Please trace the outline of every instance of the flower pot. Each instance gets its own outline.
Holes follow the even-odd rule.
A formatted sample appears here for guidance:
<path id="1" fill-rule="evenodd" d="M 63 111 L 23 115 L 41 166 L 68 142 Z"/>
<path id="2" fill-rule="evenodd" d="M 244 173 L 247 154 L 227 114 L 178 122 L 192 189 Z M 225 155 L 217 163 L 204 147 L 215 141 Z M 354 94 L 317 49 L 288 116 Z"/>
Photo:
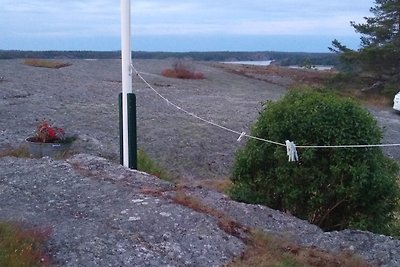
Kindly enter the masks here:
<path id="1" fill-rule="evenodd" d="M 36 157 L 44 157 L 46 156 L 54 158 L 55 157 L 59 157 L 63 155 L 67 152 L 71 145 L 71 143 L 48 143 L 38 142 L 32 141 L 35 139 L 31 137 L 30 137 L 26 139 L 27 149 L 31 156 Z"/>

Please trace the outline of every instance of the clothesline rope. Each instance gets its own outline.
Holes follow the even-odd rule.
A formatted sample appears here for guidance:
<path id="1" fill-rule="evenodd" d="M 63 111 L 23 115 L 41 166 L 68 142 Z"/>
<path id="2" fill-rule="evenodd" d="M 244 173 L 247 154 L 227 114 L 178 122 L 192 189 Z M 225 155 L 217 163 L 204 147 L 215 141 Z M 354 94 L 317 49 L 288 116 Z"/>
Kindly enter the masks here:
<path id="1" fill-rule="evenodd" d="M 285 144 L 269 140 L 248 135 L 246 133 L 237 131 L 224 126 L 220 125 L 209 120 L 203 118 L 193 113 L 186 110 L 175 104 L 169 100 L 161 94 L 150 84 L 142 77 L 141 72 L 138 72 L 134 66 L 132 64 L 132 68 L 138 77 L 146 84 L 148 88 L 155 92 L 156 94 L 170 105 L 183 112 L 190 116 L 202 121 L 206 123 L 222 129 L 238 135 L 239 135 L 240 140 L 237 141 L 239 141 L 244 137 L 246 137 L 273 144 L 282 146 L 286 146 Z"/>
<path id="2" fill-rule="evenodd" d="M 400 146 L 400 143 L 390 144 L 366 144 L 344 145 L 297 145 L 292 141 L 286 140 L 285 143 L 286 144 L 249 135 L 244 132 L 240 132 L 218 124 L 211 121 L 203 118 L 193 113 L 186 110 L 175 104 L 169 100 L 156 90 L 151 84 L 146 81 L 141 74 L 147 74 L 142 72 L 137 71 L 132 63 L 131 68 L 136 74 L 145 84 L 145 85 L 155 93 L 162 99 L 167 102 L 167 104 L 172 106 L 182 112 L 192 117 L 219 128 L 232 133 L 239 135 L 237 141 L 239 142 L 245 137 L 268 143 L 273 144 L 280 146 L 286 147 L 289 161 L 298 161 L 297 148 L 316 148 L 320 149 L 339 148 L 361 148 L 384 147 L 396 147 Z"/>

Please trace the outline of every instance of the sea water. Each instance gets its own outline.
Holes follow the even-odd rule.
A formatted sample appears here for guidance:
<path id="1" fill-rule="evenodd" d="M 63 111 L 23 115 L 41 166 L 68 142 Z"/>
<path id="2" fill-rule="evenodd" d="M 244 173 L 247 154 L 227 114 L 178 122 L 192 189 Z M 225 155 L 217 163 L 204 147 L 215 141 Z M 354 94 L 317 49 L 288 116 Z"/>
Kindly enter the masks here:
<path id="1" fill-rule="evenodd" d="M 265 61 L 229 61 L 223 62 L 221 63 L 232 64 L 238 64 L 247 65 L 262 66 L 266 66 L 270 65 L 273 60 L 267 60 Z"/>
<path id="2" fill-rule="evenodd" d="M 262 66 L 266 66 L 270 65 L 273 61 L 274 60 L 268 60 L 264 61 L 226 61 L 221 63 L 230 64 L 238 64 L 245 65 Z M 325 71 L 330 70 L 334 68 L 334 66 L 322 65 L 315 65 L 311 68 L 315 70 L 320 70 Z M 292 66 L 288 66 L 288 68 L 293 68 L 304 69 L 304 67 L 296 65 L 290 65 Z"/>

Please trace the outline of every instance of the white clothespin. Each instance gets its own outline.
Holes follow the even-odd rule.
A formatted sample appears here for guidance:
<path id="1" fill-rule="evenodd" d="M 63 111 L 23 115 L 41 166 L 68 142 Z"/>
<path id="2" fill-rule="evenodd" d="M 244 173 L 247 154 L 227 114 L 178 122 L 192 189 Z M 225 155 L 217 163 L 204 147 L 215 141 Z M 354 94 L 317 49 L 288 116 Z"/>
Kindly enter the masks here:
<path id="1" fill-rule="evenodd" d="M 292 142 L 288 140 L 286 140 L 286 145 L 288 158 L 289 162 L 299 161 L 298 160 L 298 156 L 296 148 L 296 145 Z"/>
<path id="2" fill-rule="evenodd" d="M 241 141 L 246 134 L 245 132 L 242 132 L 237 140 L 239 143 Z"/>

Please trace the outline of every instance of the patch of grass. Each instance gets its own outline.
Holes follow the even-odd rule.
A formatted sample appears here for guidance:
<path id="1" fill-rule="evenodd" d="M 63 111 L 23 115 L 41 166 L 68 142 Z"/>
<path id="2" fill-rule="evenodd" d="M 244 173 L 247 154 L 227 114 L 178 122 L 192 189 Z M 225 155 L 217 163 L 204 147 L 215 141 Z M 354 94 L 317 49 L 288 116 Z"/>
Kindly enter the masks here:
<path id="1" fill-rule="evenodd" d="M 228 71 L 233 73 L 247 77 L 254 78 L 270 82 L 279 85 L 286 87 L 290 85 L 290 87 L 296 87 L 300 85 L 317 86 L 323 83 L 335 75 L 336 71 L 332 70 L 328 71 L 324 71 L 304 69 L 298 69 L 278 66 L 274 65 L 264 66 L 244 66 L 227 64 L 219 65 L 219 66 Z M 282 78 L 286 78 L 290 79 L 290 83 L 285 79 L 273 79 L 278 77 Z"/>
<path id="2" fill-rule="evenodd" d="M 232 181 L 228 178 L 221 178 L 219 179 L 207 179 L 201 180 L 199 181 L 199 185 L 209 189 L 211 189 L 221 193 L 228 193 L 230 189 L 232 186 Z"/>
<path id="3" fill-rule="evenodd" d="M 314 267 L 363 267 L 372 266 L 364 261 L 349 253 L 334 254 L 315 248 L 302 247 L 282 238 L 268 235 L 260 231 L 252 231 L 247 241 L 247 248 L 241 256 L 233 260 L 227 267 L 307 267 L 305 266 Z"/>
<path id="4" fill-rule="evenodd" d="M 162 195 L 171 190 L 159 189 L 161 188 L 148 187 L 144 187 L 140 189 L 140 193 L 143 194 L 151 196 L 158 197 L 162 196 Z"/>
<path id="5" fill-rule="evenodd" d="M 50 68 L 57 69 L 69 66 L 71 65 L 71 63 L 56 61 L 52 60 L 34 59 L 26 59 L 24 62 L 25 65 L 37 67 Z"/>
<path id="6" fill-rule="evenodd" d="M 282 237 L 269 235 L 261 231 L 253 230 L 237 222 L 225 214 L 201 202 L 201 200 L 186 194 L 183 186 L 177 185 L 176 194 L 172 200 L 176 203 L 194 210 L 201 213 L 209 215 L 217 219 L 217 223 L 219 228 L 228 234 L 236 237 L 244 241 L 247 246 L 246 250 L 238 257 L 226 266 L 229 267 L 322 267 L 366 267 L 371 265 L 348 252 L 344 252 L 336 254 L 331 253 L 312 247 L 312 248 L 300 246 Z"/>
<path id="7" fill-rule="evenodd" d="M 14 147 L 10 145 L 9 145 L 4 148 L 0 150 L 0 158 L 5 157 L 29 158 L 35 158 L 34 156 L 30 154 L 28 149 L 26 145 L 21 145 L 17 147 Z M 68 158 L 75 154 L 74 151 L 68 150 L 67 151 L 57 154 L 56 155 L 51 158 L 53 158 L 57 160 L 67 159 Z"/>
<path id="8" fill-rule="evenodd" d="M 16 224 L 5 222 L 0 222 L 0 266 L 11 267 L 28 267 L 51 266 L 51 262 L 50 257 L 43 252 L 43 246 L 51 234 L 51 229 L 41 230 L 32 229 L 28 230 L 25 229 L 21 226 Z"/>
<path id="9" fill-rule="evenodd" d="M 178 61 L 174 63 L 171 69 L 167 69 L 163 70 L 161 74 L 166 77 L 172 78 L 187 79 L 204 79 L 204 74 L 193 70 L 193 67 L 189 66 L 188 64 L 181 61 Z"/>
<path id="10" fill-rule="evenodd" d="M 137 151 L 137 170 L 142 171 L 155 176 L 163 180 L 172 181 L 173 179 L 164 168 L 155 163 L 145 152 L 142 148 Z"/>
<path id="11" fill-rule="evenodd" d="M 21 158 L 30 157 L 30 155 L 26 146 L 22 145 L 18 147 L 15 147 L 9 146 L 1 150 L 0 151 L 0 158 L 9 156 L 12 157 L 16 157 Z"/>
<path id="12" fill-rule="evenodd" d="M 324 84 L 327 88 L 331 88 L 337 91 L 341 95 L 347 97 L 351 97 L 359 100 L 362 104 L 370 106 L 383 107 L 387 107 L 393 105 L 393 99 L 394 93 L 389 93 L 384 90 L 372 90 L 362 91 L 370 87 L 373 82 L 371 79 L 366 78 L 362 78 L 353 74 L 349 73 L 345 73 L 341 72 L 331 77 L 324 82 Z"/>
<path id="13" fill-rule="evenodd" d="M 229 64 L 225 64 L 221 67 L 230 72 L 248 77 L 264 80 L 270 82 L 286 87 L 290 89 L 297 88 L 307 85 L 313 87 L 326 87 L 338 91 L 339 94 L 343 96 L 349 96 L 360 100 L 361 103 L 371 106 L 384 107 L 391 106 L 393 103 L 393 96 L 398 91 L 396 86 L 394 89 L 387 88 L 382 91 L 372 92 L 363 92 L 362 89 L 368 88 L 371 84 L 371 79 L 358 77 L 351 73 L 339 72 L 334 70 L 326 71 L 322 71 L 302 69 L 294 69 L 272 65 L 266 67 L 252 66 L 230 66 Z M 270 77 L 279 77 L 288 78 L 292 81 L 289 85 L 281 82 L 279 79 L 274 80 Z"/>
<path id="14" fill-rule="evenodd" d="M 362 92 L 361 90 L 357 89 L 349 89 L 345 90 L 346 89 L 339 91 L 340 95 L 350 97 L 357 99 L 363 104 L 368 106 L 383 107 L 387 107 L 392 105 L 393 103 L 393 97 L 391 97 L 387 95 L 376 93 L 370 93 Z"/>
<path id="15" fill-rule="evenodd" d="M 242 225 L 234 220 L 223 213 L 208 206 L 203 203 L 198 199 L 193 197 L 186 194 L 181 186 L 177 186 L 175 197 L 173 199 L 174 202 L 183 206 L 190 208 L 195 211 L 205 214 L 207 214 L 217 219 L 217 224 L 219 228 L 228 234 L 242 239 L 244 238 L 244 234 L 248 232 L 248 228 Z"/>

